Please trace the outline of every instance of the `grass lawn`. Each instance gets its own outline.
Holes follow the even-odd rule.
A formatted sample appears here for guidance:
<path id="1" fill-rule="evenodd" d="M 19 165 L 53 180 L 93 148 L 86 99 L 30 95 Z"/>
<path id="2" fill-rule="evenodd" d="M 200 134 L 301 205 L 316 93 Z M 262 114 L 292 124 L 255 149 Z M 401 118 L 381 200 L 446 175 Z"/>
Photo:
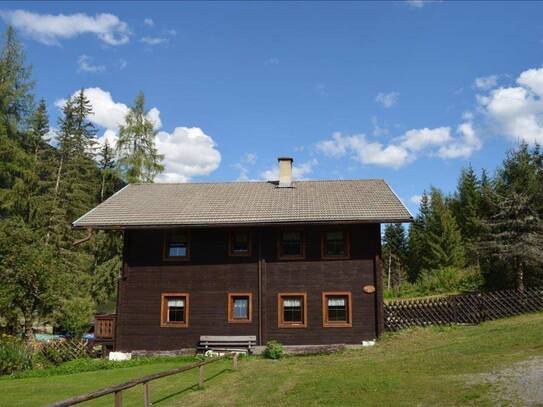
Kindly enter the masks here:
<path id="1" fill-rule="evenodd" d="M 493 405 L 491 395 L 498 390 L 489 384 L 474 384 L 470 375 L 503 369 L 514 363 L 536 356 L 543 357 L 543 314 L 539 313 L 490 322 L 477 326 L 417 329 L 389 336 L 372 348 L 329 355 L 290 357 L 279 361 L 251 358 L 241 361 L 238 372 L 230 372 L 231 361 L 223 361 L 206 366 L 206 384 L 204 390 L 197 390 L 194 385 L 197 381 L 197 371 L 161 379 L 151 384 L 151 397 L 154 405 L 202 405 L 206 406 L 225 405 L 390 405 Z M 135 367 L 48 377 L 15 379 L 9 378 L 0 379 L 0 405 L 38 406 L 141 376 L 175 367 L 187 362 L 185 358 Z M 125 406 L 142 405 L 142 386 L 124 392 Z M 112 398 L 107 398 L 86 405 L 112 405 Z"/>

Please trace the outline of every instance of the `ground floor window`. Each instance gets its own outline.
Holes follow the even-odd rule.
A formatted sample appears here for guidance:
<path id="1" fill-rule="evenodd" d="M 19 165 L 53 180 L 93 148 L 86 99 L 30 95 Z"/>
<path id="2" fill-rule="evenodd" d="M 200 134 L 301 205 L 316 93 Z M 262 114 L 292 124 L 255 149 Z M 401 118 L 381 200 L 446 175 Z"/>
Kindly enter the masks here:
<path id="1" fill-rule="evenodd" d="M 307 297 L 306 293 L 280 293 L 278 296 L 278 326 L 281 328 L 302 328 L 307 327 Z"/>
<path id="2" fill-rule="evenodd" d="M 161 326 L 166 327 L 188 327 L 189 294 L 184 293 L 163 293 L 161 296 Z"/>
<path id="3" fill-rule="evenodd" d="M 323 310 L 323 327 L 352 327 L 352 317 L 351 294 L 350 292 L 325 292 L 322 294 Z"/>
<path id="4" fill-rule="evenodd" d="M 252 293 L 228 293 L 228 322 L 233 323 L 247 323 L 252 321 Z"/>

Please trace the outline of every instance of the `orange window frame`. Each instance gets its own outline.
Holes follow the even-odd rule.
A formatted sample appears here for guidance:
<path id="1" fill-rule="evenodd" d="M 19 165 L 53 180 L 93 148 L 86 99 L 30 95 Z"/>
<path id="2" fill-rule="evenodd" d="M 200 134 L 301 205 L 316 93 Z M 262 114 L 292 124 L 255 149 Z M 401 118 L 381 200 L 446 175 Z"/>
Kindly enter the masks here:
<path id="1" fill-rule="evenodd" d="M 160 327 L 181 328 L 187 328 L 189 325 L 189 293 L 161 293 L 161 320 Z M 184 308 L 184 322 L 172 322 L 168 321 L 168 306 L 167 301 L 172 298 L 183 298 L 185 303 Z"/>
<path id="2" fill-rule="evenodd" d="M 323 323 L 323 327 L 330 328 L 337 327 L 339 328 L 352 327 L 352 296 L 351 292 L 322 292 L 322 303 Z M 346 297 L 347 301 L 347 310 L 346 314 L 348 319 L 347 321 L 328 321 L 328 297 Z"/>
<path id="3" fill-rule="evenodd" d="M 303 292 L 304 293 L 278 293 L 278 328 L 307 328 L 307 293 Z M 298 322 L 284 321 L 284 311 L 283 300 L 288 298 L 302 298 L 302 311 L 303 321 Z"/>

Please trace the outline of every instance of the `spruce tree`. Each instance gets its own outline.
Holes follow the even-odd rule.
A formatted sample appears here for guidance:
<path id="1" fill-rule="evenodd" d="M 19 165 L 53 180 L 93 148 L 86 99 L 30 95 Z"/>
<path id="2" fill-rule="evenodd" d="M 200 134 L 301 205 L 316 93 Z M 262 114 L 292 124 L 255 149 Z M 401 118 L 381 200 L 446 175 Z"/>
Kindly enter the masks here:
<path id="1" fill-rule="evenodd" d="M 415 282 L 423 269 L 427 268 L 425 260 L 428 256 L 428 251 L 429 251 L 427 234 L 428 224 L 428 220 L 430 213 L 429 195 L 425 191 L 422 195 L 418 213 L 413 222 L 410 226 L 408 236 L 407 250 L 408 254 L 408 277 L 410 282 Z"/>
<path id="2" fill-rule="evenodd" d="M 49 120 L 46 107 L 45 100 L 41 99 L 37 109 L 33 114 L 30 121 L 30 128 L 28 134 L 28 143 L 34 158 L 34 162 L 37 162 L 39 154 L 43 151 L 50 140 L 47 136 L 49 132 Z"/>
<path id="3" fill-rule="evenodd" d="M 0 58 L 0 124 L 5 130 L 9 137 L 16 137 L 18 130 L 25 125 L 25 120 L 31 112 L 33 107 L 33 96 L 31 92 L 34 87 L 34 81 L 30 80 L 31 74 L 31 67 L 26 65 L 26 57 L 24 53 L 23 48 L 14 31 L 13 27 L 9 26 L 6 31 L 4 37 L 4 42 Z"/>
<path id="4" fill-rule="evenodd" d="M 133 105 L 125 118 L 126 124 L 120 127 L 119 136 L 117 143 L 118 164 L 125 178 L 126 182 L 131 183 L 153 182 L 154 178 L 164 170 L 164 166 L 161 163 L 164 155 L 159 154 L 155 146 L 155 140 L 156 132 L 151 121 L 147 116 L 145 108 L 145 100 L 143 92 L 139 92 Z"/>
<path id="5" fill-rule="evenodd" d="M 442 193 L 437 188 L 432 188 L 431 195 L 431 212 L 428 220 L 427 239 L 428 237 L 429 252 L 424 254 L 427 256 L 424 260 L 430 269 L 438 269 L 446 267 L 463 267 L 465 262 L 465 256 L 460 231 L 453 215 L 446 203 Z"/>
<path id="6" fill-rule="evenodd" d="M 402 224 L 387 224 L 384 229 L 382 253 L 384 266 L 385 280 L 388 288 L 395 288 L 401 285 L 404 280 L 406 268 L 407 254 L 407 242 L 404 228 Z"/>
<path id="7" fill-rule="evenodd" d="M 99 167 L 101 174 L 100 201 L 101 203 L 114 192 L 116 182 L 116 164 L 114 158 L 114 150 L 110 146 L 106 139 L 99 153 L 100 158 L 99 163 Z"/>
<path id="8" fill-rule="evenodd" d="M 462 168 L 458 183 L 457 192 L 451 208 L 459 227 L 466 251 L 466 259 L 469 265 L 479 265 L 479 256 L 477 251 L 478 245 L 481 235 L 481 215 L 479 211 L 481 198 L 481 185 L 472 167 Z"/>

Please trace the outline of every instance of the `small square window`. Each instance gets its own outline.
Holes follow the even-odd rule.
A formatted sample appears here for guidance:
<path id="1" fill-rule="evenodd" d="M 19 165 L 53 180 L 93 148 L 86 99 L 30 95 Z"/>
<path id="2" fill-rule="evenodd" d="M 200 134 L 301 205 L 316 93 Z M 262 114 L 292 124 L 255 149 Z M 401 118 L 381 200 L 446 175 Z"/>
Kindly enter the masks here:
<path id="1" fill-rule="evenodd" d="M 228 293 L 228 322 L 233 323 L 247 323 L 252 321 L 252 293 Z"/>
<path id="2" fill-rule="evenodd" d="M 285 293 L 278 295 L 278 326 L 281 328 L 303 328 L 307 327 L 307 295 L 304 293 Z"/>
<path id="3" fill-rule="evenodd" d="M 184 230 L 168 231 L 165 234 L 165 239 L 164 258 L 167 260 L 181 260 L 189 258 L 189 253 L 190 247 L 189 240 L 188 231 Z"/>
<path id="4" fill-rule="evenodd" d="M 325 292 L 322 297 L 323 305 L 323 327 L 352 327 L 352 321 L 351 292 Z"/>
<path id="5" fill-rule="evenodd" d="M 161 327 L 188 327 L 189 294 L 168 293 L 163 293 L 161 297 Z"/>
<path id="6" fill-rule="evenodd" d="M 250 256 L 251 252 L 251 240 L 249 231 L 234 231 L 230 233 L 229 252 L 230 256 Z"/>
<path id="7" fill-rule="evenodd" d="M 349 240 L 347 231 L 337 230 L 333 231 L 324 231 L 322 239 L 322 257 L 327 258 L 345 258 L 349 256 Z"/>
<path id="8" fill-rule="evenodd" d="M 304 244 L 303 233 L 300 231 L 281 231 L 279 241 L 278 247 L 279 253 L 279 258 L 304 258 Z"/>

